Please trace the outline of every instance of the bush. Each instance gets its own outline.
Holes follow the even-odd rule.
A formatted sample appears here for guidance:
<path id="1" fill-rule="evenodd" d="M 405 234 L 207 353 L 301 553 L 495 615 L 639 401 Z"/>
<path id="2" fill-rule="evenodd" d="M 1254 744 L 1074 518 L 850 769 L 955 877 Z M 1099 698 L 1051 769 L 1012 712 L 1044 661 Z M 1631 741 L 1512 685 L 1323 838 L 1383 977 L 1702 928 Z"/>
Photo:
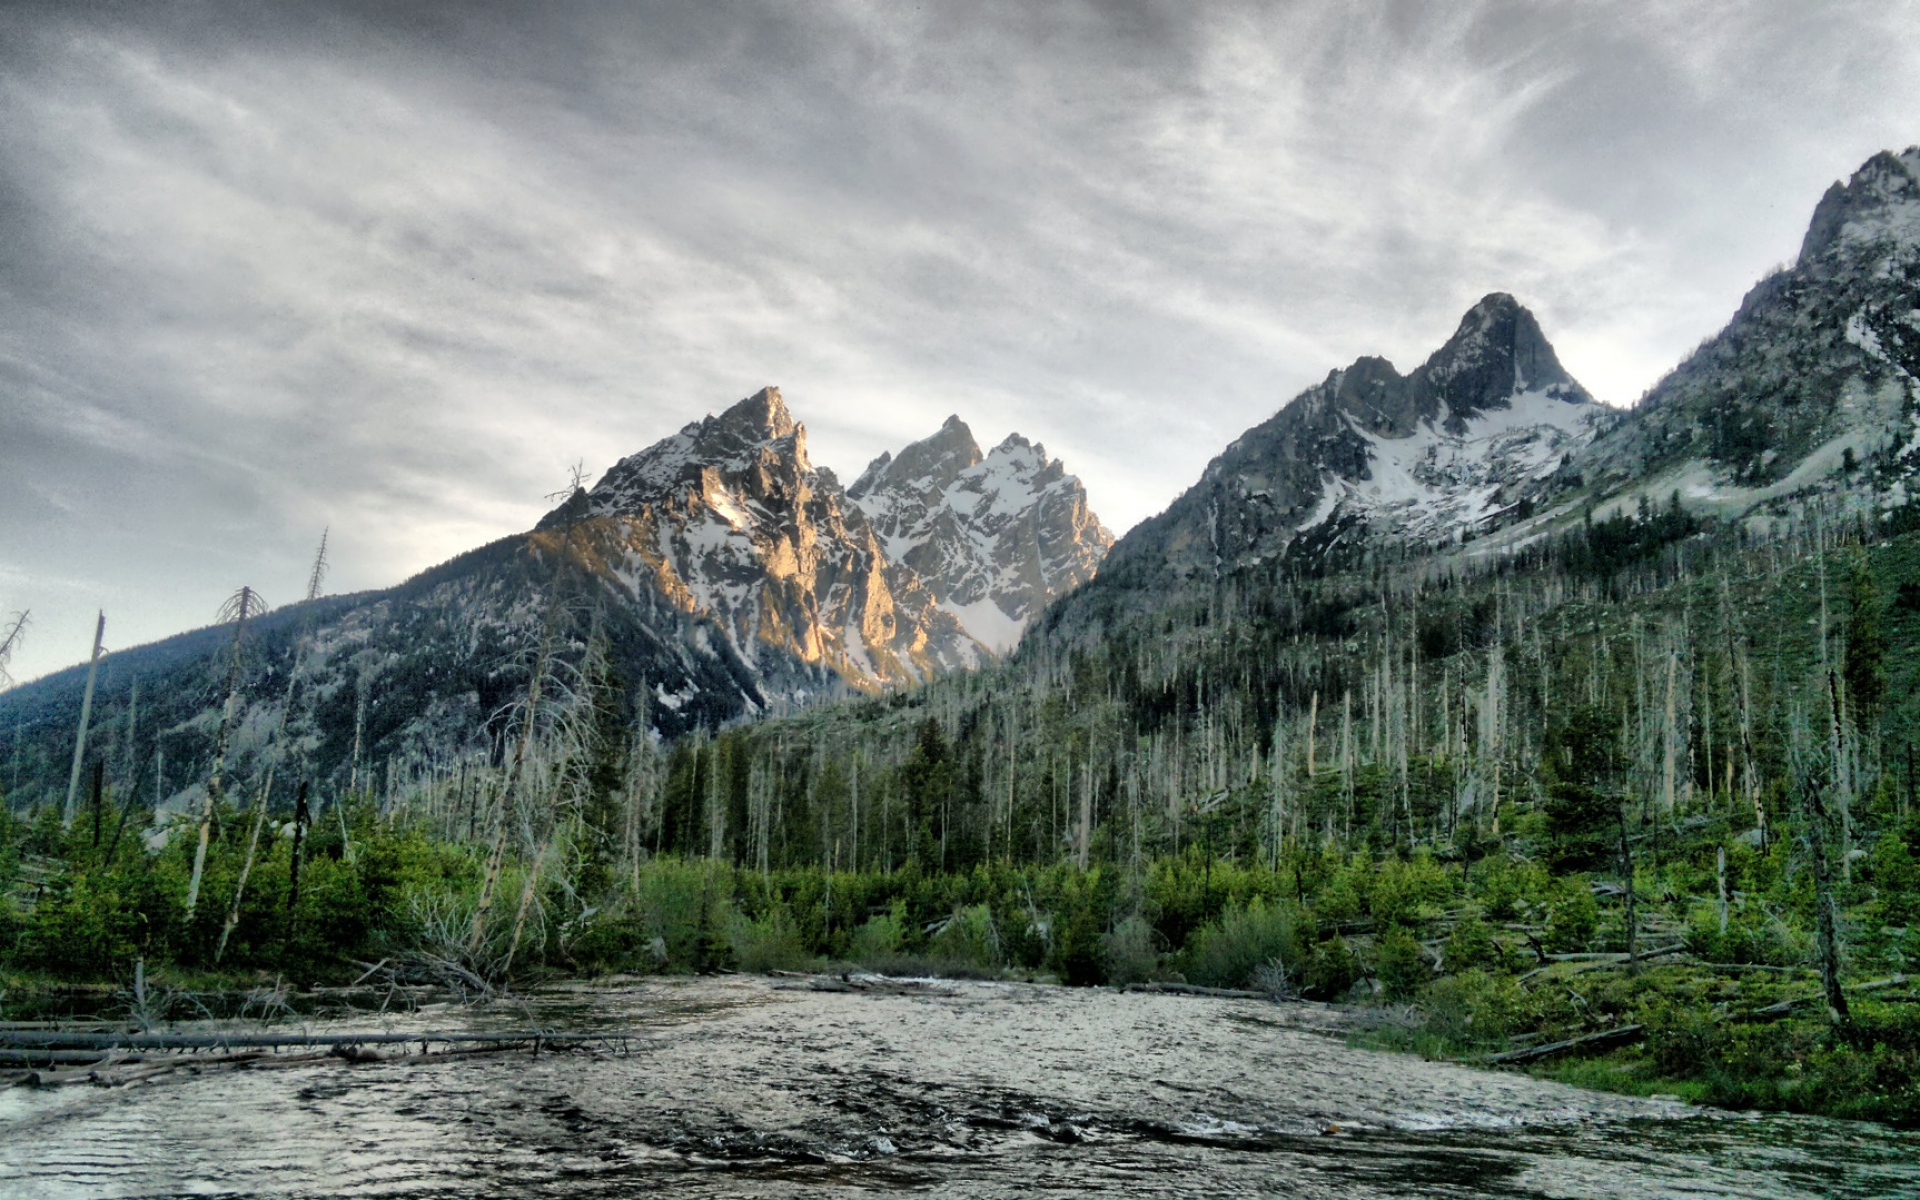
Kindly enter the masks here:
<path id="1" fill-rule="evenodd" d="M 1704 959 L 1714 962 L 1791 966 L 1806 962 L 1810 947 L 1806 936 L 1789 928 L 1779 920 L 1763 913 L 1732 911 L 1724 935 L 1719 930 L 1717 909 L 1712 905 L 1698 905 L 1691 910 L 1686 935 L 1687 949 Z"/>
<path id="2" fill-rule="evenodd" d="M 1457 923 L 1443 945 L 1442 962 L 1445 970 L 1452 974 L 1475 970 L 1495 970 L 1505 966 L 1505 957 L 1486 923 L 1477 917 L 1467 917 Z"/>
<path id="3" fill-rule="evenodd" d="M 982 969 L 997 968 L 1003 961 L 999 933 L 990 908 L 985 903 L 957 909 L 935 933 L 929 943 L 929 955 L 937 961 Z"/>
<path id="4" fill-rule="evenodd" d="M 1502 921 L 1511 920 L 1518 916 L 1523 905 L 1535 897 L 1546 894 L 1550 889 L 1550 880 L 1543 866 L 1536 863 L 1516 861 L 1504 854 L 1495 854 L 1485 859 L 1477 866 L 1479 896 L 1489 917 Z"/>
<path id="5" fill-rule="evenodd" d="M 1375 973 L 1386 997 L 1391 1000 L 1410 1000 L 1420 994 L 1432 977 L 1432 972 L 1419 943 L 1405 927 L 1394 925 L 1380 936 L 1375 946 Z"/>
<path id="6" fill-rule="evenodd" d="M 1307 998 L 1329 1001 L 1344 999 L 1364 976 L 1362 964 L 1350 945 L 1343 938 L 1333 937 L 1317 944 L 1307 958 L 1303 971 L 1294 973 L 1303 994 Z"/>
<path id="7" fill-rule="evenodd" d="M 664 948 L 667 964 L 679 970 L 707 971 L 727 967 L 732 961 L 731 920 L 732 879 L 730 870 L 714 863 L 661 859 L 646 864 L 641 871 L 638 892 L 634 907 L 646 940 L 659 939 Z"/>
<path id="8" fill-rule="evenodd" d="M 1153 928 L 1142 916 L 1135 914 L 1126 918 L 1102 939 L 1102 950 L 1106 976 L 1109 983 L 1119 986 L 1148 981 L 1158 967 L 1159 957 L 1154 945 L 1155 935 Z"/>
<path id="9" fill-rule="evenodd" d="M 1256 969 L 1273 962 L 1284 962 L 1293 953 L 1291 917 L 1284 907 L 1256 897 L 1247 907 L 1230 906 L 1215 923 L 1202 928 L 1189 943 L 1183 956 L 1186 978 L 1202 986 L 1240 988 L 1251 986 Z"/>
<path id="10" fill-rule="evenodd" d="M 851 954 L 855 961 L 864 964 L 874 965 L 896 958 L 903 948 L 905 903 L 897 900 L 890 912 L 874 916 L 855 929 L 851 942 Z"/>
<path id="11" fill-rule="evenodd" d="M 814 959 L 807 951 L 787 906 L 780 903 L 755 920 L 734 913 L 731 934 L 731 946 L 735 963 L 740 970 L 762 973 L 778 970 L 799 970 L 811 965 Z"/>
<path id="12" fill-rule="evenodd" d="M 1441 1053 L 1452 1054 L 1505 1047 L 1508 1036 L 1524 1023 L 1524 998 L 1513 977 L 1472 969 L 1434 981 L 1425 1000 L 1426 1017 L 1425 1030 L 1434 1037 Z"/>
<path id="13" fill-rule="evenodd" d="M 1561 892 L 1549 906 L 1545 941 L 1547 949 L 1557 952 L 1578 952 L 1587 950 L 1599 927 L 1599 909 L 1584 876 L 1575 876 L 1563 885 Z"/>

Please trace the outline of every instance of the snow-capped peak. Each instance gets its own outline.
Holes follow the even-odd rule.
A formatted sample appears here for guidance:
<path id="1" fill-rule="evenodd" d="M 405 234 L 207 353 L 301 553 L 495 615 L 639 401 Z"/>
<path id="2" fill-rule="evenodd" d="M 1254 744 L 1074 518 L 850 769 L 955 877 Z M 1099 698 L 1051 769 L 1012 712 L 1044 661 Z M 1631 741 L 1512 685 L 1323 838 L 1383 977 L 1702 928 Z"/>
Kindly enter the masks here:
<path id="1" fill-rule="evenodd" d="M 1083 486 L 1039 445 L 1013 433 L 983 457 L 965 422 L 951 416 L 936 435 L 874 460 L 849 492 L 891 557 L 915 569 L 945 608 L 978 640 L 996 653 L 1011 650 L 1028 620 L 1056 596 L 1092 577 L 1113 539 L 1087 508 Z"/>

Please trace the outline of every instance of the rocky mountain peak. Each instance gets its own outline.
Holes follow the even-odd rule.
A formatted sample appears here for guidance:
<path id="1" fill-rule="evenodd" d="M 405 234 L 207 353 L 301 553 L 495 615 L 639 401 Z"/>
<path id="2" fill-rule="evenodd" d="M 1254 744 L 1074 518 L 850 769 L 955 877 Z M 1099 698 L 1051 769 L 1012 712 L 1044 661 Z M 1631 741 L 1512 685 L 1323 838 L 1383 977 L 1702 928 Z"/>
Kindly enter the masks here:
<path id="1" fill-rule="evenodd" d="M 1414 373 L 1414 399 L 1422 417 L 1440 419 L 1451 432 L 1462 433 L 1468 420 L 1491 410 L 1510 407 L 1513 397 L 1532 392 L 1568 403 L 1591 403 L 1592 397 L 1567 373 L 1532 313 L 1508 293 L 1491 293 L 1470 308 L 1449 340 Z"/>
<path id="2" fill-rule="evenodd" d="M 954 415 L 934 434 L 903 449 L 897 456 L 884 454 L 874 460 L 849 491 L 890 556 L 915 570 L 942 608 L 955 616 L 974 638 L 997 653 L 1012 649 L 1029 619 L 1054 598 L 1093 576 L 1113 539 L 1088 508 L 1083 486 L 1041 447 L 1015 432 L 984 456 L 966 424 Z"/>
<path id="3" fill-rule="evenodd" d="M 886 451 L 869 464 L 847 492 L 856 500 L 882 487 L 907 488 L 926 494 L 945 489 L 963 471 L 981 462 L 982 453 L 969 428 L 957 415 L 950 415 L 935 434 L 906 446 L 897 457 Z"/>
<path id="4" fill-rule="evenodd" d="M 1446 343 L 1407 376 L 1382 357 L 1363 357 L 1304 392 L 1234 441 L 1166 512 L 1139 526 L 1116 546 L 1102 574 L 1119 587 L 1153 591 L 1173 577 L 1214 576 L 1297 554 L 1324 556 L 1355 548 L 1368 536 L 1434 545 L 1480 532 L 1543 496 L 1564 458 L 1591 441 L 1606 411 L 1565 371 L 1532 314 L 1511 295 L 1494 292 L 1469 308 Z"/>
<path id="5" fill-rule="evenodd" d="M 1883 150 L 1865 162 L 1845 184 L 1835 181 L 1819 201 L 1802 244 L 1799 261 L 1801 268 L 1815 268 L 1836 249 L 1891 242 L 1920 243 L 1920 145 L 1897 155 Z"/>
<path id="6" fill-rule="evenodd" d="M 596 516 L 632 513 L 688 489 L 708 495 L 719 483 L 761 495 L 796 492 L 816 474 L 807 456 L 805 427 L 793 420 L 776 387 L 767 387 L 720 412 L 684 426 L 679 432 L 613 465 L 587 495 L 586 511 Z M 569 500 L 571 515 L 578 516 L 578 500 Z M 562 512 L 558 510 L 541 523 L 549 526 Z"/>
<path id="7" fill-rule="evenodd" d="M 771 440 L 787 436 L 800 428 L 785 405 L 779 388 L 768 386 L 731 406 L 716 418 L 710 418 L 721 428 L 761 440 Z"/>
<path id="8" fill-rule="evenodd" d="M 1869 464 L 1853 481 L 1920 473 L 1920 180 L 1920 147 L 1870 157 L 1846 182 L 1831 185 L 1815 207 L 1797 264 L 1766 276 L 1751 289 L 1729 323 L 1653 387 L 1628 421 L 1621 423 L 1573 464 L 1575 473 L 1625 504 L 1636 494 L 1659 500 L 1677 491 L 1693 508 L 1735 517 L 1810 487 L 1823 486 L 1851 462 Z"/>

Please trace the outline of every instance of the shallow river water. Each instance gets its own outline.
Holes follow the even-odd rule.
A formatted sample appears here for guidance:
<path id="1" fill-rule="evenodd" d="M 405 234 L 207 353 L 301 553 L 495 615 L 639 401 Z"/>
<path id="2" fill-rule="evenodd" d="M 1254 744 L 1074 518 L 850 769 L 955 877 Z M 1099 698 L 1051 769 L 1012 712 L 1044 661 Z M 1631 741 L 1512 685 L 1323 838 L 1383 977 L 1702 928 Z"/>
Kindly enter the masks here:
<path id="1" fill-rule="evenodd" d="M 791 1196 L 853 1191 L 985 1197 L 1037 1195 L 1389 1197 L 1920 1197 L 1920 1136 L 1844 1122 L 1735 1114 L 1591 1093 L 1525 1078 L 1345 1047 L 1334 1014 L 1317 1006 L 981 983 L 938 984 L 908 995 L 818 992 L 801 982 L 733 976 L 543 994 L 523 1004 L 429 1010 L 376 1022 L 393 1031 L 524 1028 L 633 1032 L 626 1045 L 560 1054 L 504 1054 L 181 1070 L 123 1087 L 68 1086 L 0 1092 L 0 1196 L 41 1198 L 198 1196 L 435 1197 Z"/>

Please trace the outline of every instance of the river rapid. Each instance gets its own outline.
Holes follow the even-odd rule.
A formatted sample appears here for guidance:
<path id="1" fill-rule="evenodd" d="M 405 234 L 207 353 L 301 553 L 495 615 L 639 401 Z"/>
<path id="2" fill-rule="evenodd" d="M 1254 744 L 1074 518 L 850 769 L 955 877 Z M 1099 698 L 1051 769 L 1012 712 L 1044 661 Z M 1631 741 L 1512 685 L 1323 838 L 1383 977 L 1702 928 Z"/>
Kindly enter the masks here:
<path id="1" fill-rule="evenodd" d="M 439 1007 L 375 1020 L 312 1023 L 313 1030 L 542 1030 L 632 1033 L 628 1040 L 577 1051 L 288 1063 L 178 1070 L 120 1088 L 80 1085 L 0 1091 L 0 1196 L 45 1199 L 178 1196 L 423 1197 L 787 1196 L 869 1192 L 981 1197 L 1036 1195 L 1656 1198 L 1679 1197 L 1920 1197 L 1920 1136 L 1857 1123 L 1729 1113 L 1583 1091 L 1527 1078 L 1346 1047 L 1339 1014 L 1320 1006 L 993 983 L 940 983 L 899 991 L 818 991 L 805 981 L 729 976 L 564 989 L 476 1008 Z"/>

